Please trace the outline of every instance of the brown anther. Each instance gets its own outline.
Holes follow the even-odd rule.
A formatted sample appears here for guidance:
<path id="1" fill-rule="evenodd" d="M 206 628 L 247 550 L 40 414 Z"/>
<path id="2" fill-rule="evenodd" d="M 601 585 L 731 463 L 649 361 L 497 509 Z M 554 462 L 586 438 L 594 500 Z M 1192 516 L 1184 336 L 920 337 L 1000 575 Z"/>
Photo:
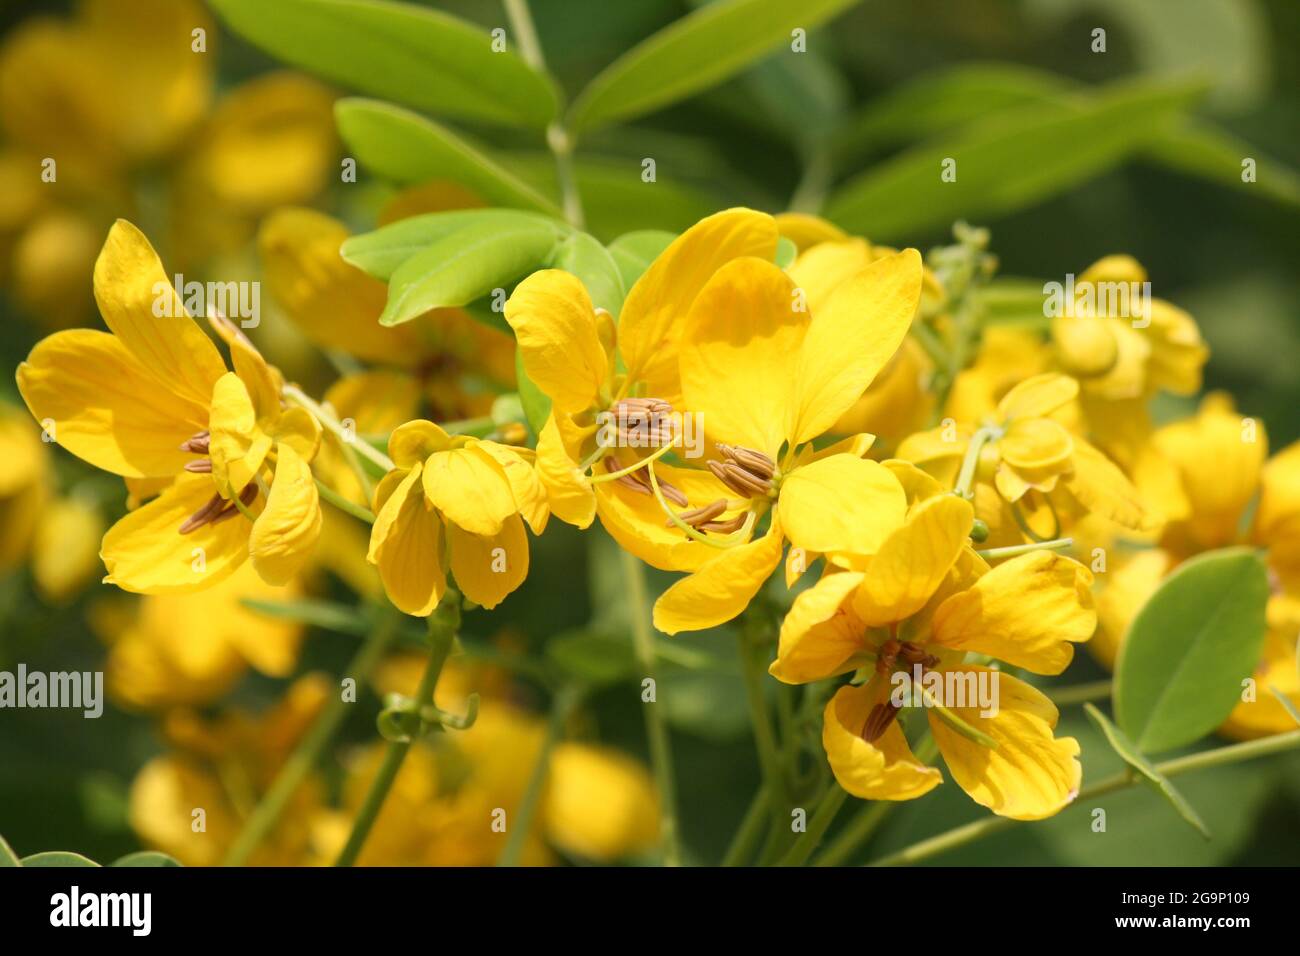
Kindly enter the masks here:
<path id="1" fill-rule="evenodd" d="M 893 669 L 903 645 L 895 639 L 891 638 L 884 643 L 879 649 L 876 664 L 876 670 L 881 673 L 885 673 Z"/>
<path id="2" fill-rule="evenodd" d="M 747 518 L 748 512 L 744 512 L 724 521 L 711 521 L 698 527 L 701 530 L 728 534 L 736 531 L 743 527 Z"/>
<path id="3" fill-rule="evenodd" d="M 233 502 L 227 501 L 218 494 L 214 494 L 206 503 L 187 518 L 178 529 L 178 533 L 185 535 L 205 525 L 218 523 L 234 516 L 237 512 L 237 507 Z M 251 483 L 240 492 L 239 499 L 246 506 L 250 505 L 258 493 L 258 485 Z"/>
<path id="4" fill-rule="evenodd" d="M 620 447 L 662 447 L 673 443 L 676 438 L 675 424 L 671 417 L 673 410 L 672 404 L 657 398 L 626 398 L 617 402 L 610 410 L 615 417 L 618 429 L 618 439 Z"/>
<path id="5" fill-rule="evenodd" d="M 211 473 L 213 469 L 213 464 L 211 458 L 203 458 L 188 462 L 184 466 L 184 470 L 193 473 Z"/>
<path id="6" fill-rule="evenodd" d="M 653 495 L 653 489 L 644 469 L 639 469 L 626 475 L 621 476 L 614 482 L 642 494 Z M 674 486 L 664 480 L 659 480 L 659 487 L 664 497 L 679 507 L 686 507 L 689 503 L 687 497 Z M 606 470 L 611 473 L 619 470 L 623 467 L 614 455 L 610 455 L 603 459 Z"/>
<path id="7" fill-rule="evenodd" d="M 892 702 L 885 702 L 874 705 L 868 714 L 860 733 L 860 738 L 869 743 L 873 743 L 882 736 L 897 717 L 899 710 Z"/>
<path id="8" fill-rule="evenodd" d="M 179 450 L 196 454 L 209 454 L 210 434 L 206 429 L 197 433 L 189 439 L 179 445 Z"/>
<path id="9" fill-rule="evenodd" d="M 726 458 L 734 461 L 756 477 L 765 480 L 770 480 L 774 475 L 776 465 L 775 461 L 765 454 L 742 446 L 737 446 L 719 443 L 717 447 Z"/>
<path id="10" fill-rule="evenodd" d="M 775 473 L 775 462 L 767 455 L 747 448 L 720 443 L 717 447 L 723 457 L 722 461 L 710 461 L 706 463 L 712 473 L 731 490 L 745 497 L 768 497 L 773 491 L 772 479 Z"/>
<path id="11" fill-rule="evenodd" d="M 679 513 L 677 517 L 683 522 L 693 527 L 698 527 L 711 521 L 722 514 L 726 510 L 727 504 L 726 499 L 718 499 L 710 504 L 702 507 Z M 676 523 L 669 519 L 665 525 L 670 527 Z"/>

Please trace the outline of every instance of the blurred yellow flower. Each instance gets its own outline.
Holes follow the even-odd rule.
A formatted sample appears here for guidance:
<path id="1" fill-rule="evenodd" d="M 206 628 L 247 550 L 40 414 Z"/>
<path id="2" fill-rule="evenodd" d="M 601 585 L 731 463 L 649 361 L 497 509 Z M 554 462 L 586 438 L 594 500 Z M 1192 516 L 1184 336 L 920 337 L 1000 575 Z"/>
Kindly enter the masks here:
<path id="1" fill-rule="evenodd" d="M 131 223 L 117 221 L 95 266 L 95 293 L 109 333 L 83 329 L 58 332 L 40 341 L 17 371 L 18 386 L 32 413 L 62 446 L 93 465 L 131 480 L 148 479 L 160 496 L 117 521 L 104 538 L 101 555 L 109 573 L 105 580 L 126 590 L 148 593 L 195 591 L 219 582 L 248 558 L 268 583 L 285 583 L 309 556 L 321 524 L 318 494 L 307 463 L 319 445 L 319 427 L 302 409 L 280 410 L 281 379 L 233 325 L 214 316 L 214 325 L 231 349 L 236 372 L 229 373 L 217 348 L 188 314 L 146 238 Z"/>
<path id="2" fill-rule="evenodd" d="M 193 0 L 81 0 L 74 17 L 34 16 L 19 24 L 0 49 L 0 196 L 0 253 L 7 253 L 0 274 L 12 271 L 12 286 L 24 307 L 45 324 L 61 327 L 78 323 L 91 305 L 87 282 L 100 234 L 116 216 L 125 214 L 150 222 L 154 231 L 167 236 L 171 260 L 186 271 L 247 242 L 259 217 L 276 205 L 308 201 L 326 186 L 335 145 L 329 91 L 305 77 L 279 73 L 253 79 L 223 98 L 212 112 L 215 30 L 204 8 Z"/>

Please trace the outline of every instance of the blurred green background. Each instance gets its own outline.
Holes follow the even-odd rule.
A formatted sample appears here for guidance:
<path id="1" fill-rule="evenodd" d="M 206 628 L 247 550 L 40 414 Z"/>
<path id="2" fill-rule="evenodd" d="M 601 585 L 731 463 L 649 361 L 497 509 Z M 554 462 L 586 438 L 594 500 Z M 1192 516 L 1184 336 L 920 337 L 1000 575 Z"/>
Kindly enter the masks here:
<path id="1" fill-rule="evenodd" d="M 992 64 L 1045 72 L 1066 86 L 1195 73 L 1207 87 L 1195 114 L 1258 153 L 1260 183 L 1246 185 L 1180 172 L 1140 154 L 1051 195 L 1004 211 L 971 210 L 971 221 L 990 227 L 1003 275 L 1057 280 L 1108 253 L 1130 252 L 1149 269 L 1154 293 L 1192 312 L 1212 349 L 1204 385 L 1231 391 L 1242 411 L 1262 419 L 1274 450 L 1300 438 L 1300 254 L 1295 167 L 1300 156 L 1300 111 L 1297 106 L 1300 4 L 1286 0 L 865 0 L 810 37 L 807 69 L 789 77 L 767 63 L 688 101 L 584 140 L 578 157 L 596 235 L 648 227 L 679 229 L 710 210 L 736 203 L 780 212 L 800 189 L 811 154 L 826 164 L 829 192 L 931 137 L 996 124 L 1005 102 L 989 91 L 939 102 L 915 85 L 957 67 Z M 1291 864 L 1300 838 L 1300 758 L 1293 756 L 1191 774 L 1178 783 L 1216 836 L 1207 844 L 1149 791 L 1133 790 L 1108 798 L 1109 832 L 1095 834 L 1081 809 L 970 846 L 942 863 L 1025 864 Z M 126 791 L 135 772 L 160 746 L 153 720 L 110 708 L 95 722 L 68 711 L 0 711 L 0 831 L 21 855 L 57 847 L 109 859 L 138 847 L 125 819 Z M 682 819 L 689 860 L 712 863 L 721 856 L 759 780 L 731 635 L 712 632 L 671 642 L 718 659 L 718 667 L 702 672 L 667 664 Z M 535 649 L 556 634 L 592 626 L 618 633 L 626 621 L 612 545 L 600 532 L 584 536 L 556 522 L 534 546 L 533 573 L 495 615 L 470 616 L 468 628 L 514 626 Z M 532 9 L 549 66 L 571 95 L 622 51 L 683 14 L 690 5 L 669 0 L 533 0 Z M 23 570 L 0 579 L 0 669 L 81 670 L 101 667 L 104 650 L 84 621 L 96 587 L 64 607 L 44 606 Z M 896 811 L 871 847 L 878 854 L 983 813 L 952 783 Z M 632 684 L 602 690 L 590 707 L 603 740 L 644 755 L 641 706 Z M 17 401 L 11 371 L 44 332 L 0 289 L 0 394 Z M 542 146 L 496 130 L 471 130 L 482 142 L 499 148 L 519 173 L 546 181 L 550 161 Z M 1086 782 L 1117 771 L 1118 760 L 1074 707 L 1062 716 L 1062 731 L 1081 739 Z M 223 86 L 270 69 L 273 61 L 224 31 L 215 44 Z M 300 667 L 338 671 L 354 649 L 354 638 L 313 630 Z M 949 238 L 943 221 L 878 236 L 867 223 L 850 223 L 869 238 L 926 249 Z M 363 187 L 325 200 L 360 229 L 371 225 L 379 194 Z M 886 107 L 906 90 L 947 117 L 930 131 L 908 128 L 915 113 Z M 498 4 L 466 1 L 436 5 L 489 28 L 506 24 Z M 244 680 L 232 701 L 258 708 L 276 697 L 283 684 L 253 675 Z M 66 12 L 70 3 L 0 2 L 0 31 L 37 12 Z M 655 157 L 659 179 L 651 203 L 639 197 L 641 158 Z M 355 710 L 343 739 L 372 740 L 371 708 Z M 1073 684 L 1105 676 L 1083 657 L 1063 680 Z M 1193 402 L 1165 400 L 1162 417 L 1187 413 Z M 1107 52 L 1091 53 L 1091 32 L 1107 30 Z M 1005 176 L 1033 176 L 1032 163 L 1012 164 Z M 666 586 L 667 576 L 651 576 L 652 596 Z M 80 464 L 60 454 L 58 468 L 75 471 Z M 1066 140 L 1056 145 L 1067 153 L 1088 145 Z M 781 105 L 793 89 L 803 98 Z"/>

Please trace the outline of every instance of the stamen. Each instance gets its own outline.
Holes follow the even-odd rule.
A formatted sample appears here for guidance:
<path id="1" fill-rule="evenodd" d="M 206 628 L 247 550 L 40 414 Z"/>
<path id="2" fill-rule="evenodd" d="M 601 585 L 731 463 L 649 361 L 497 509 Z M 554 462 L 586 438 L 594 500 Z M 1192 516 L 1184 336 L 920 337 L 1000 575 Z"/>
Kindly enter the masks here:
<path id="1" fill-rule="evenodd" d="M 892 701 L 875 704 L 867 716 L 860 733 L 860 738 L 869 743 L 873 743 L 882 736 L 897 717 L 899 710 Z"/>
<path id="2" fill-rule="evenodd" d="M 728 458 L 737 461 L 747 470 L 761 479 L 770 480 L 775 472 L 775 461 L 765 454 L 742 446 L 736 446 L 724 444 L 718 444 L 718 449 Z"/>
<path id="3" fill-rule="evenodd" d="M 725 458 L 722 462 L 710 460 L 706 463 L 712 473 L 731 490 L 747 498 L 770 496 L 773 490 L 772 479 L 775 473 L 775 463 L 769 456 L 751 449 L 719 443 L 718 450 Z"/>
<path id="4" fill-rule="evenodd" d="M 213 464 L 211 458 L 204 458 L 189 462 L 184 465 L 184 470 L 188 472 L 204 474 L 213 472 Z"/>
<path id="5" fill-rule="evenodd" d="M 726 499 L 719 499 L 706 506 L 679 513 L 676 517 L 692 527 L 699 527 L 710 522 L 715 518 L 721 515 L 726 509 Z M 670 518 L 665 524 L 669 527 L 674 526 L 674 522 Z"/>
<path id="6" fill-rule="evenodd" d="M 618 439 L 620 447 L 661 447 L 672 444 L 676 438 L 675 424 L 672 418 L 673 407 L 670 403 L 658 398 L 634 398 L 620 399 L 611 409 L 618 424 Z"/>
<path id="7" fill-rule="evenodd" d="M 650 483 L 645 473 L 646 469 L 639 467 L 613 480 L 617 483 L 643 494 L 654 495 Z M 683 493 L 668 482 L 660 481 L 659 485 L 661 490 L 666 497 L 679 507 L 686 507 L 690 502 Z M 611 473 L 623 470 L 615 455 L 611 455 L 603 459 L 605 470 Z"/>
<path id="8" fill-rule="evenodd" d="M 218 494 L 214 494 L 212 498 L 185 520 L 177 531 L 183 535 L 188 534 L 207 524 L 214 524 L 228 519 L 238 513 L 237 505 L 233 502 L 225 500 Z M 250 483 L 240 492 L 239 499 L 241 504 L 248 507 L 257 496 L 259 489 L 255 483 Z"/>
<path id="9" fill-rule="evenodd" d="M 197 433 L 179 446 L 179 450 L 196 454 L 208 454 L 209 450 L 210 434 L 208 430 L 204 430 Z"/>

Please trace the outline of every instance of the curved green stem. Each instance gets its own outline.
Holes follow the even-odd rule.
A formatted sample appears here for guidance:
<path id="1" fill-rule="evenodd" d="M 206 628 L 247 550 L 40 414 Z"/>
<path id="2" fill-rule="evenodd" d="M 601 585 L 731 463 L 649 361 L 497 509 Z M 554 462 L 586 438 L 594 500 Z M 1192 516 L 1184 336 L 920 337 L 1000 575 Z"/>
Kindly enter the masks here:
<path id="1" fill-rule="evenodd" d="M 389 741 L 381 766 L 364 799 L 346 843 L 335 862 L 335 866 L 350 866 L 354 864 L 374 824 L 410 748 L 412 740 Z M 417 712 L 433 703 L 435 689 L 444 664 L 451 651 L 459 626 L 459 593 L 449 587 L 428 622 L 430 656 L 413 701 L 414 707 Z"/>
<path id="2" fill-rule="evenodd" d="M 761 785 L 755 795 L 720 864 L 724 867 L 735 867 L 740 865 L 751 856 L 759 839 L 764 831 L 769 814 L 769 795 L 767 785 Z"/>
<path id="3" fill-rule="evenodd" d="M 826 791 L 814 810 L 805 833 L 800 835 L 794 845 L 778 862 L 779 866 L 802 866 L 820 843 L 822 838 L 847 799 L 848 793 L 833 779 L 827 786 Z"/>
<path id="4" fill-rule="evenodd" d="M 1210 750 L 1156 764 L 1156 770 L 1166 778 L 1194 770 L 1227 764 L 1283 752 L 1300 746 L 1300 730 Z M 871 866 L 908 865 L 922 861 L 1024 822 L 1004 817 L 993 816 L 983 818 L 926 839 L 872 862 Z M 1129 787 L 1139 779 L 1126 770 L 1082 791 L 1071 805 L 1082 805 L 1090 800 Z"/>
<path id="5" fill-rule="evenodd" d="M 1014 557 L 1040 550 L 1061 550 L 1071 547 L 1074 543 L 1072 537 L 1067 537 L 1039 542 L 1035 542 L 1012 546 L 988 549 L 977 551 L 978 555 L 988 561 Z"/>
<path id="6" fill-rule="evenodd" d="M 341 725 L 346 712 L 346 703 L 341 693 L 331 697 L 293 753 L 279 771 L 275 779 L 245 823 L 238 837 L 228 850 L 223 862 L 223 866 L 239 866 L 244 864 L 264 838 L 275 826 L 290 799 L 309 772 L 316 766 L 322 753 Z M 360 683 L 365 680 L 390 646 L 398 632 L 398 616 L 390 611 L 385 614 L 342 673 Z"/>
<path id="7" fill-rule="evenodd" d="M 387 472 L 393 470 L 394 464 L 388 456 L 371 446 L 368 442 L 353 440 L 334 414 L 294 385 L 285 385 L 282 390 L 282 398 L 307 410 L 323 428 L 332 434 L 344 446 L 354 450 Z"/>
<path id="8" fill-rule="evenodd" d="M 364 522 L 373 525 L 377 517 L 370 510 L 357 505 L 340 494 L 326 484 L 319 478 L 314 479 L 321 497 L 340 510 Z"/>

